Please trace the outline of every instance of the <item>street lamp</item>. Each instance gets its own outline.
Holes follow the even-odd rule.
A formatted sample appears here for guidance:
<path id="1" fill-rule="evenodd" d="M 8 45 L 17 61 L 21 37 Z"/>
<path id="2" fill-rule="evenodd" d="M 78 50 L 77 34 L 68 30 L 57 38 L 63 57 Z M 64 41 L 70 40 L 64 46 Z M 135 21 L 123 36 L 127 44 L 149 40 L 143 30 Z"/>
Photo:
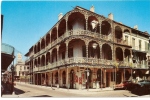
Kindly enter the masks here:
<path id="1" fill-rule="evenodd" d="M 89 70 L 87 68 L 87 79 L 88 91 L 89 89 Z"/>
<path id="2" fill-rule="evenodd" d="M 92 45 L 93 49 L 93 56 L 94 54 L 93 58 L 95 58 L 95 50 L 98 44 L 97 43 L 93 43 Z M 92 61 L 92 63 L 93 63 L 93 62 Z"/>
<path id="3" fill-rule="evenodd" d="M 92 58 L 95 58 L 95 49 L 96 49 L 98 44 L 97 43 L 93 43 L 92 46 L 94 50 L 93 51 L 94 57 Z"/>
<path id="4" fill-rule="evenodd" d="M 12 84 L 11 89 L 11 93 L 13 93 L 14 89 L 14 65 L 11 66 L 12 76 Z"/>
<path id="5" fill-rule="evenodd" d="M 98 44 L 97 43 L 93 43 L 92 46 L 95 50 Z"/>

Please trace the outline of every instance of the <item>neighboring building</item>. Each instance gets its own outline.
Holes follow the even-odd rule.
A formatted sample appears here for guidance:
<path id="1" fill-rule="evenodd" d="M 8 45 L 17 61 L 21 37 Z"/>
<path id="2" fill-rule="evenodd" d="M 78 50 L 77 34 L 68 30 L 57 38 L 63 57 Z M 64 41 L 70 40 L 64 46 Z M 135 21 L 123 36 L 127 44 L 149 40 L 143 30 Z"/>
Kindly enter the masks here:
<path id="1" fill-rule="evenodd" d="M 147 71 L 149 70 L 148 65 L 147 57 L 148 53 L 149 37 L 150 36 L 147 32 L 143 32 L 139 31 L 137 25 L 133 28 L 132 28 L 121 23 L 117 22 L 113 20 L 113 14 L 110 13 L 107 18 L 103 16 L 99 15 L 94 12 L 94 5 L 88 10 L 78 6 L 77 5 L 74 9 L 63 16 L 61 12 L 59 15 L 59 21 L 35 44 L 30 48 L 28 54 L 24 55 L 30 58 L 26 60 L 26 64 L 29 65 L 31 78 L 30 80 L 33 84 L 42 85 L 49 85 L 70 88 L 74 88 L 78 89 L 83 88 L 90 88 L 111 87 L 115 84 L 119 83 L 124 80 L 130 80 L 137 81 L 141 79 L 148 79 Z"/>
<path id="2" fill-rule="evenodd" d="M 8 67 L 12 62 L 14 59 L 15 58 L 14 53 L 15 48 L 11 46 L 8 44 L 2 43 L 1 46 L 1 74 L 6 71 Z M 2 14 L 1 16 L 1 39 L 2 37 L 3 23 L 4 16 Z"/>
<path id="3" fill-rule="evenodd" d="M 29 77 L 28 78 L 29 70 L 29 66 L 24 64 L 26 63 L 24 61 L 23 63 L 22 56 L 19 52 L 17 55 L 17 63 L 15 65 L 15 70 L 14 68 L 15 72 L 15 79 L 18 80 L 24 81 L 28 79 Z"/>
<path id="4" fill-rule="evenodd" d="M 15 82 L 14 81 L 14 74 L 12 73 L 14 70 L 14 65 L 13 67 L 14 63 L 15 55 L 14 56 L 15 48 L 14 47 L 8 44 L 2 43 L 1 44 L 1 80 L 2 80 L 1 84 L 2 86 L 2 82 L 9 81 L 11 83 Z M 1 38 L 2 40 L 2 35 L 3 25 L 3 21 L 4 17 L 5 16 L 1 15 Z M 6 73 L 9 66 L 11 66 L 11 72 L 9 71 L 6 75 L 5 71 Z M 10 90 L 13 94 L 13 84 Z"/>

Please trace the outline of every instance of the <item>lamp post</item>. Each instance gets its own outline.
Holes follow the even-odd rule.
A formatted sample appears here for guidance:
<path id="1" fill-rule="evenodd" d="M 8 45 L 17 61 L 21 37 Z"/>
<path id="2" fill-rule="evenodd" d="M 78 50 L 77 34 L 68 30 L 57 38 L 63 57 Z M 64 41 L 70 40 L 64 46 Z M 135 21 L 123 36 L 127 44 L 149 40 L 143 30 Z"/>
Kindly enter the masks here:
<path id="1" fill-rule="evenodd" d="M 89 91 L 89 70 L 87 68 L 87 87 Z"/>
<path id="2" fill-rule="evenodd" d="M 132 64 L 134 63 L 130 62 L 131 74 L 131 82 L 132 80 Z"/>
<path id="3" fill-rule="evenodd" d="M 11 92 L 13 95 L 14 87 L 14 65 L 11 66 L 12 76 L 12 81 Z"/>
<path id="4" fill-rule="evenodd" d="M 94 43 L 92 44 L 94 57 L 92 58 L 95 58 L 95 49 L 96 49 L 98 44 L 96 43 Z"/>

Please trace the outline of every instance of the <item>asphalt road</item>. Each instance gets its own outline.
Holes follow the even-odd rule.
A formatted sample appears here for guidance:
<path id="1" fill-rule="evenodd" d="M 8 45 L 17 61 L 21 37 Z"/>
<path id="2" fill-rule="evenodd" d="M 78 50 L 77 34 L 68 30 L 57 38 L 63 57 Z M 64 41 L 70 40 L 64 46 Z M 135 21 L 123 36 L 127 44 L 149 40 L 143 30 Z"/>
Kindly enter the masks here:
<path id="1" fill-rule="evenodd" d="M 52 97 L 56 98 L 63 97 L 69 98 L 82 97 L 90 97 L 94 98 L 101 97 L 109 97 L 107 98 L 112 97 L 137 97 L 137 95 L 131 93 L 130 91 L 126 90 L 119 90 L 101 91 L 102 90 L 98 91 L 93 91 L 81 90 L 77 90 L 73 89 L 75 90 L 68 89 L 70 90 L 64 89 L 60 89 L 48 87 L 43 86 L 39 86 L 27 84 L 21 83 L 17 83 L 16 87 L 15 85 L 15 90 L 17 97 L 22 97 L 20 98 L 29 97 Z"/>

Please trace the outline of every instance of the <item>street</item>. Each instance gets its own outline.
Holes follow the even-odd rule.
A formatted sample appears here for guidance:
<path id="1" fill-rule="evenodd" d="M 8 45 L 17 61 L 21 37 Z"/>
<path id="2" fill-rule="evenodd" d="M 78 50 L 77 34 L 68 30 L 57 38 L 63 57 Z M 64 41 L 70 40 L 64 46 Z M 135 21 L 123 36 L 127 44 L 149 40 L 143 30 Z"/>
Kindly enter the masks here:
<path id="1" fill-rule="evenodd" d="M 17 85 L 16 85 L 14 90 L 16 95 L 14 96 L 12 94 L 12 97 L 17 97 L 23 98 L 28 97 L 67 97 L 71 98 L 78 97 L 138 97 L 138 95 L 132 94 L 130 91 L 126 90 L 115 90 L 115 91 L 110 89 L 110 90 L 97 89 L 93 90 L 95 89 L 90 89 L 87 91 L 86 89 L 82 90 L 71 89 L 67 89 L 52 87 L 53 88 L 46 86 L 41 86 L 33 85 L 26 83 L 19 83 L 18 81 Z M 3 95 L 2 97 L 8 97 L 7 95 Z M 11 97 L 10 95 L 9 97 Z"/>

